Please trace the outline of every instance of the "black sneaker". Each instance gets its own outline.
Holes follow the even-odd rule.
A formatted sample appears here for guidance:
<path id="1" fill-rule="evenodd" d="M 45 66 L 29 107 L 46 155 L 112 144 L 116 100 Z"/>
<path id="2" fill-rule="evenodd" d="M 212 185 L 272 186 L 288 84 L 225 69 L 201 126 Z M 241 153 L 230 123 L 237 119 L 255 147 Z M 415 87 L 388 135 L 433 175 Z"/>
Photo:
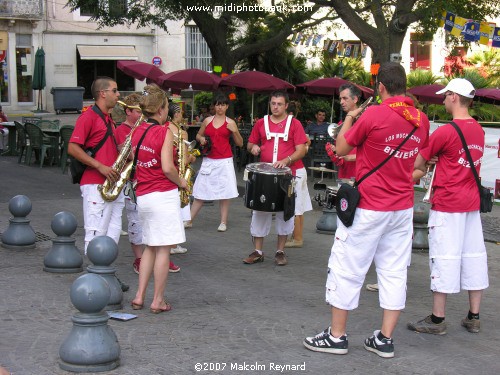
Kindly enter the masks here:
<path id="1" fill-rule="evenodd" d="M 371 337 L 367 338 L 364 343 L 364 348 L 369 351 L 374 353 L 383 358 L 390 358 L 394 357 L 394 345 L 392 339 L 388 339 L 378 340 L 377 336 L 381 330 L 376 330 Z"/>
<path id="2" fill-rule="evenodd" d="M 330 327 L 313 337 L 308 337 L 304 339 L 303 343 L 306 348 L 313 351 L 330 353 L 333 354 L 339 354 L 343 355 L 348 353 L 348 342 L 347 337 L 348 336 L 344 335 L 337 339 L 332 336 L 330 332 Z"/>

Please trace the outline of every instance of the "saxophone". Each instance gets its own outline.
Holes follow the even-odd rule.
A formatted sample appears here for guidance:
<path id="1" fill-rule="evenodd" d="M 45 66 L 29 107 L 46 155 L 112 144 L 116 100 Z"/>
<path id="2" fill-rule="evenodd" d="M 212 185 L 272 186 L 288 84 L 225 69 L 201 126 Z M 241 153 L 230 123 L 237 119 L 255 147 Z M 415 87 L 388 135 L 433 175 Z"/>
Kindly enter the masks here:
<path id="1" fill-rule="evenodd" d="M 98 185 L 98 189 L 103 199 L 109 202 L 116 200 L 120 194 L 129 178 L 132 169 L 133 161 L 129 161 L 129 158 L 132 151 L 132 145 L 131 143 L 132 135 L 137 127 L 144 121 L 144 117 L 142 114 L 141 116 L 134 125 L 131 131 L 128 135 L 118 156 L 112 166 L 112 169 L 118 172 L 120 176 L 118 180 L 114 182 L 110 182 L 107 178 L 102 185 Z M 119 101 L 117 103 L 125 108 L 141 110 L 139 106 L 130 106 L 123 102 Z"/>
<path id="2" fill-rule="evenodd" d="M 177 148 L 177 161 L 179 170 L 178 173 L 180 178 L 184 178 L 187 182 L 187 189 L 179 189 L 180 200 L 182 208 L 188 205 L 190 200 L 190 195 L 192 194 L 193 184 L 194 171 L 190 164 L 185 164 L 186 156 L 186 152 L 192 154 L 196 156 L 194 146 L 196 142 L 194 141 L 190 143 L 182 138 L 182 125 L 172 122 L 177 128 L 178 132 L 174 136 L 174 144 Z"/>

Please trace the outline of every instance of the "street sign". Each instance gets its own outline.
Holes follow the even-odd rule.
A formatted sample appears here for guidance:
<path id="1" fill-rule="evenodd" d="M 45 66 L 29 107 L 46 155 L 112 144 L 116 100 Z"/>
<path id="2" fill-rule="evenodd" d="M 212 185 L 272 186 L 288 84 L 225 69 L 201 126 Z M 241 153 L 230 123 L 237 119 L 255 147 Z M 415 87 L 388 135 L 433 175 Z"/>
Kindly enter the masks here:
<path id="1" fill-rule="evenodd" d="M 157 67 L 161 65 L 162 61 L 161 57 L 157 56 L 155 56 L 154 58 L 153 56 L 152 63 L 153 65 L 157 66 Z"/>

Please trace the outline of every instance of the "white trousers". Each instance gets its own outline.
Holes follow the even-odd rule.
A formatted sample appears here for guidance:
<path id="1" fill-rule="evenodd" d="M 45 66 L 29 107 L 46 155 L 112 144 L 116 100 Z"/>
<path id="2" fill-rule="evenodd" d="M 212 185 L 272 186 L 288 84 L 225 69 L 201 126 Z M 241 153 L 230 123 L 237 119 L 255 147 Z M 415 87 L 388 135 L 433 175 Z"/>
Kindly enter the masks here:
<path id="1" fill-rule="evenodd" d="M 123 193 L 114 201 L 110 202 L 104 201 L 100 193 L 97 189 L 98 184 L 89 184 L 80 186 L 83 202 L 84 225 L 85 231 L 85 255 L 87 252 L 88 243 L 95 237 L 105 235 L 111 237 L 118 245 L 122 227 L 122 214 L 124 206 L 124 198 Z"/>
<path id="2" fill-rule="evenodd" d="M 429 259 L 431 274 L 431 290 L 443 293 L 457 293 L 461 290 L 485 290 L 489 285 L 486 248 L 484 242 L 481 220 L 479 211 L 459 213 L 448 213 L 431 210 L 428 223 L 429 231 Z"/>
<path id="3" fill-rule="evenodd" d="M 354 221 L 352 227 L 345 227 L 339 220 L 339 226 L 335 234 L 335 238 L 328 265 L 328 275 L 326 285 L 326 302 L 335 307 L 345 310 L 352 310 L 358 307 L 360 292 L 371 263 L 375 263 L 379 288 L 379 302 L 382 309 L 395 310 L 401 310 L 405 308 L 407 273 L 407 268 L 410 263 L 413 229 L 413 207 L 405 210 L 382 212 L 357 208 Z"/>

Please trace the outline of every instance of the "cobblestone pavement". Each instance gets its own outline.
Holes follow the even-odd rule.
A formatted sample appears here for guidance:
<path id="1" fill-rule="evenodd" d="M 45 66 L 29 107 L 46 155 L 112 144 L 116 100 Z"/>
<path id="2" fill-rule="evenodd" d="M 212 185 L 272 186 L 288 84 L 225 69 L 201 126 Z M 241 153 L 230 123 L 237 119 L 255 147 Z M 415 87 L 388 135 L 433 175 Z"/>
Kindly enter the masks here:
<path id="1" fill-rule="evenodd" d="M 499 374 L 498 345 L 500 294 L 500 253 L 498 243 L 487 242 L 490 278 L 490 288 L 486 290 L 481 312 L 482 328 L 480 334 L 470 334 L 459 325 L 467 311 L 467 296 L 464 292 L 449 297 L 447 309 L 448 334 L 444 336 L 417 334 L 406 330 L 406 323 L 430 313 L 429 271 L 427 253 L 414 253 L 409 273 L 407 307 L 394 334 L 396 357 L 387 361 L 363 349 L 363 339 L 379 328 L 381 316 L 377 294 L 362 290 L 359 308 L 351 313 L 348 326 L 349 355 L 341 356 L 311 352 L 303 347 L 302 340 L 321 331 L 329 324 L 330 310 L 323 300 L 327 261 L 334 236 L 316 233 L 315 226 L 323 212 L 317 208 L 305 215 L 304 248 L 288 250 L 289 265 L 277 268 L 273 263 L 274 235 L 265 240 L 266 262 L 247 266 L 241 262 L 253 249 L 249 233 L 250 213 L 239 197 L 232 202 L 227 233 L 217 233 L 219 213 L 217 204 L 203 208 L 192 229 L 187 230 L 188 253 L 171 257 L 182 269 L 180 273 L 170 275 L 166 295 L 173 308 L 169 313 L 152 315 L 148 309 L 133 311 L 130 306 L 137 284 L 137 276 L 132 270 L 133 255 L 126 237 L 121 236 L 119 256 L 115 263 L 119 277 L 132 288 L 124 294 L 124 312 L 137 314 L 139 318 L 127 322 L 109 321 L 121 347 L 120 366 L 108 374 L 224 374 L 249 372 L 267 374 L 279 371 L 278 365 L 301 365 L 284 373 L 415 374 Z M 17 194 L 26 194 L 32 200 L 31 225 L 41 236 L 34 250 L 10 250 L 0 247 L 0 363 L 17 375 L 69 374 L 59 368 L 59 347 L 72 328 L 71 316 L 77 311 L 70 303 L 69 290 L 74 280 L 82 274 L 56 274 L 43 272 L 43 260 L 52 244 L 45 236 L 52 237 L 51 220 L 56 213 L 64 210 L 75 214 L 79 224 L 75 236 L 79 249 L 83 248 L 83 223 L 79 190 L 59 168 L 18 165 L 16 157 L 0 157 L 0 232 L 4 232 L 9 224 L 8 201 Z M 485 230 L 498 237 L 500 214 L 500 207 L 496 206 L 493 212 L 483 216 Z M 371 269 L 365 282 L 375 282 L 375 272 Z M 151 284 L 146 301 L 146 308 L 152 297 Z M 203 370 L 195 371 L 200 363 Z M 90 264 L 85 257 L 84 266 Z"/>

